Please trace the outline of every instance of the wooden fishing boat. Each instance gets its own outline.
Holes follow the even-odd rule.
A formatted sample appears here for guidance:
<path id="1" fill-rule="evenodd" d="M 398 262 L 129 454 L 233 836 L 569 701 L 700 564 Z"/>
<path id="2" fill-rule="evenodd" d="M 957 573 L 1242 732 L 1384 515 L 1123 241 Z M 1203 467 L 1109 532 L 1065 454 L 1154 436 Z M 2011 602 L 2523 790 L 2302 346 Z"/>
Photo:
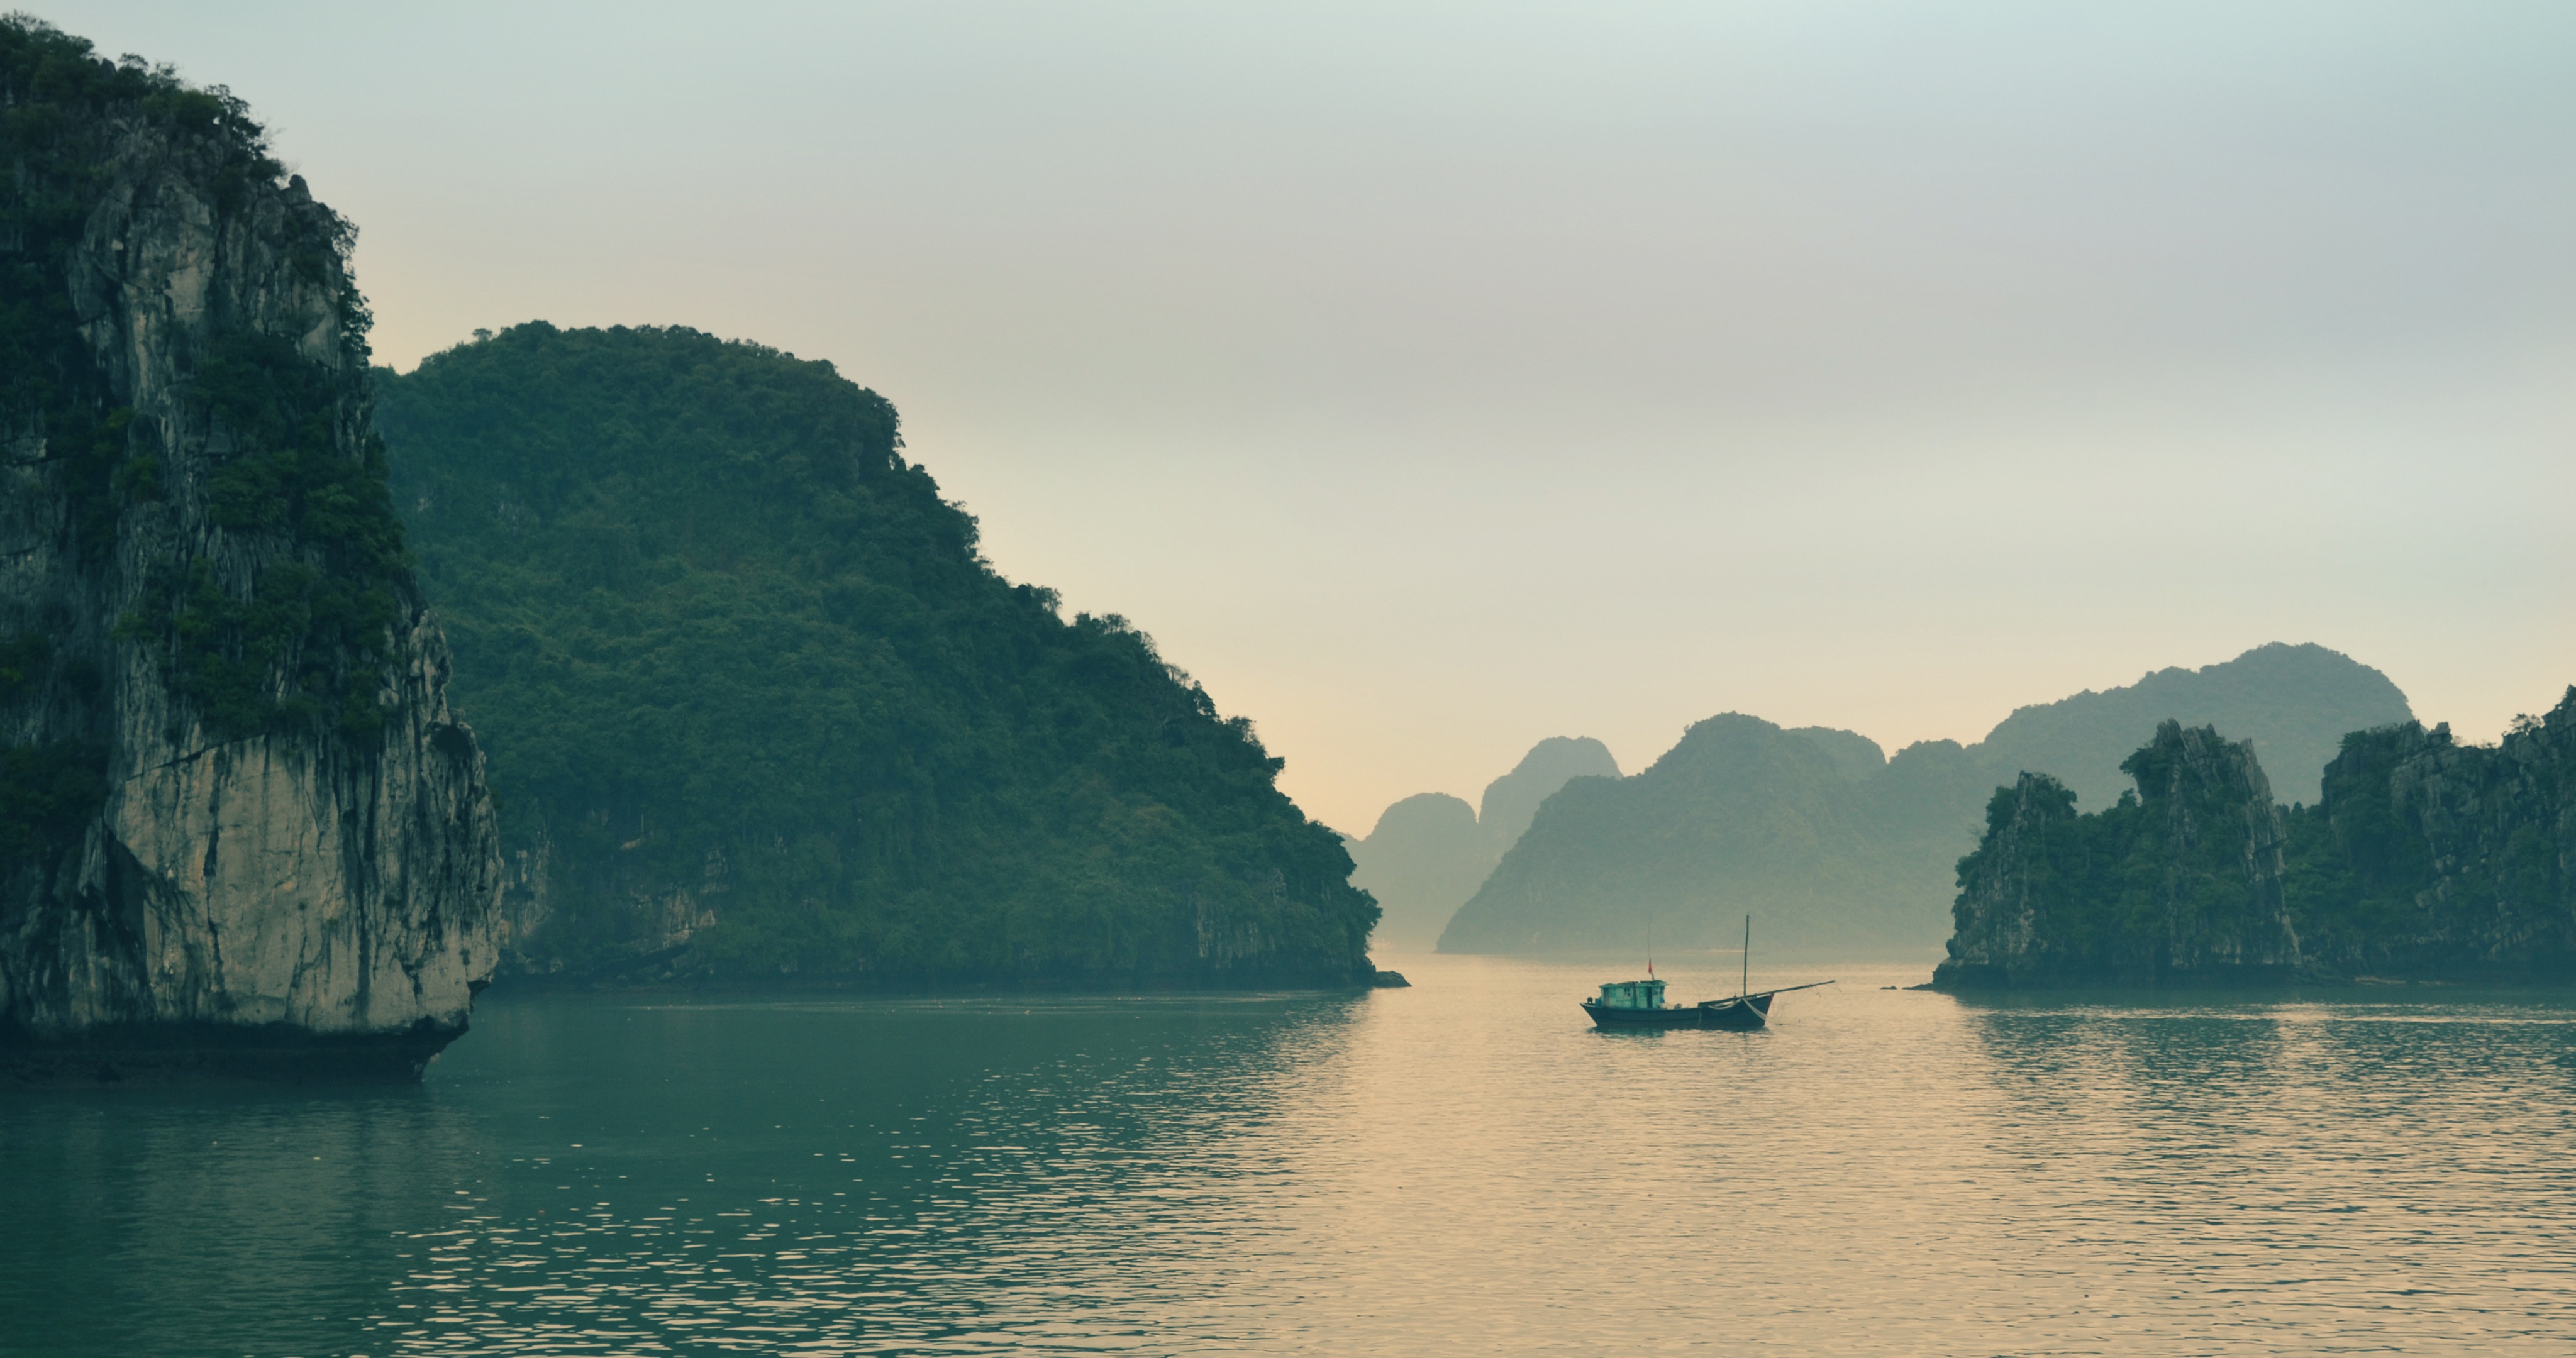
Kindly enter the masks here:
<path id="1" fill-rule="evenodd" d="M 1600 1029 L 1689 1028 L 1747 1031 L 1765 1028 L 1774 998 L 1780 994 L 1834 984 L 1829 980 L 1746 994 L 1743 984 L 1749 980 L 1750 918 L 1748 914 L 1738 994 L 1690 1005 L 1665 1004 L 1666 982 L 1653 977 L 1653 962 L 1649 956 L 1647 980 L 1605 983 L 1598 998 L 1581 1001 L 1581 1007 Z"/>
<path id="2" fill-rule="evenodd" d="M 1830 980 L 1685 1005 L 1661 1003 L 1665 984 L 1658 980 L 1604 984 L 1604 998 L 1582 1000 L 1581 1006 L 1599 1028 L 1700 1028 L 1744 1031 L 1765 1028 L 1775 995 L 1833 984 Z M 1645 1003 L 1626 1002 L 1626 994 L 1614 996 L 1612 992 L 1643 993 L 1652 997 Z"/>

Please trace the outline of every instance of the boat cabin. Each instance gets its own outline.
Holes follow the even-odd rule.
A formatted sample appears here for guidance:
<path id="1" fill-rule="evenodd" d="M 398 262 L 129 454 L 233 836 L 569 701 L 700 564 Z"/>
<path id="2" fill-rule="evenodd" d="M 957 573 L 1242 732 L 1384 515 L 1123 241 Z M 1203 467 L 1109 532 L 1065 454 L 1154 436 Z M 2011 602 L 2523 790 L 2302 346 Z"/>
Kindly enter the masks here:
<path id="1" fill-rule="evenodd" d="M 1664 1007 L 1666 981 L 1659 979 L 1642 980 L 1602 984 L 1598 1006 L 1611 1009 L 1660 1009 Z"/>

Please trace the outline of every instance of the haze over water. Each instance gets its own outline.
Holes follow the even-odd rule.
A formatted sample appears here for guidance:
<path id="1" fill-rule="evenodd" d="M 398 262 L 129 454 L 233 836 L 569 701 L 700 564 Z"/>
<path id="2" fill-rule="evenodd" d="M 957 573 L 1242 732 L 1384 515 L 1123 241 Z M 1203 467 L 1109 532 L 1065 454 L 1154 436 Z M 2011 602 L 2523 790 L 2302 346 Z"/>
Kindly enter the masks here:
<path id="1" fill-rule="evenodd" d="M 2030 4 L 1459 5 L 934 4 L 487 3 L 432 7 L 57 0 L 49 19 L 246 97 L 318 196 L 356 222 L 378 360 L 405 369 L 486 327 L 679 324 L 830 360 L 903 411 L 908 453 L 976 514 L 1000 571 L 1133 621 L 1288 761 L 1281 783 L 1311 816 L 1358 835 L 1397 797 L 1478 788 L 1542 735 L 1591 735 L 1642 768 L 1690 723 L 1724 711 L 1859 730 L 1886 746 L 1978 737 L 2015 708 L 2280 641 L 2318 641 L 2387 671 L 2426 716 L 2483 741 L 2556 699 L 2576 669 L 2569 360 L 2576 355 L 2576 10 L 2562 4 Z"/>
<path id="2" fill-rule="evenodd" d="M 1875 987 L 1920 979 L 1914 969 L 1842 968 L 1840 986 L 1784 998 L 1771 1032 L 1600 1035 L 1572 1003 L 1607 971 L 1494 959 L 1403 957 L 1417 988 L 1368 995 L 760 1002 L 497 998 L 420 1089 L 341 1095 L 115 1089 L 20 1097 L 0 1106 L 0 1304 L 11 1352 L 321 1354 L 1685 1351 L 1729 1343 L 1822 1352 L 2047 1353 L 2562 1351 L 2576 1338 L 2576 1169 L 2568 1165 L 2576 1007 L 2528 995 L 2414 990 L 2310 1000 L 1991 1005 Z M 1715 973 L 1677 975 L 1677 996 L 1730 988 Z"/>

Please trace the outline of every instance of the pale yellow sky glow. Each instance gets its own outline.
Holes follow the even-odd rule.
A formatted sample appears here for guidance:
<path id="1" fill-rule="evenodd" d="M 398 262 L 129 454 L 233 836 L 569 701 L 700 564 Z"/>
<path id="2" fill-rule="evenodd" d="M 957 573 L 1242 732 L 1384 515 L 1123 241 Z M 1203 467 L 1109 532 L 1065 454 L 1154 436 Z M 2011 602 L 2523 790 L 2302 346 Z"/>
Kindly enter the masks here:
<path id="1" fill-rule="evenodd" d="M 2576 683 L 2576 155 L 2576 10 L 2554 5 L 1415 5 L 341 6 L 43 5 L 42 18 L 246 97 L 320 196 L 358 221 L 381 358 L 406 366 L 484 326 L 680 323 L 828 359 L 902 408 L 911 452 L 981 518 L 998 567 L 1134 621 L 1289 761 L 1284 784 L 1315 817 L 1357 834 L 1400 795 L 1475 792 L 1543 735 L 1594 735 L 1639 769 L 1696 719 L 1727 710 L 1856 729 L 1886 744 L 1977 736 L 2012 708 L 2277 641 L 2319 641 L 2387 671 L 2424 715 L 2485 739 Z"/>

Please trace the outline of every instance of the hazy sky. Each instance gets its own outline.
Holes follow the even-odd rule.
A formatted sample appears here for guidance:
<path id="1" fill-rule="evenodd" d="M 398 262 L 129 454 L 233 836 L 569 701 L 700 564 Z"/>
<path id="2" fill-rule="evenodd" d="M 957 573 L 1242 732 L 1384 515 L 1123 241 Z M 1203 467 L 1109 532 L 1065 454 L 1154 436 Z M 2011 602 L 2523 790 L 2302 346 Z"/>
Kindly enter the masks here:
<path id="1" fill-rule="evenodd" d="M 1886 744 L 1978 736 L 2014 707 L 2279 640 L 2322 642 L 2386 670 L 2425 715 L 2486 739 L 2576 677 L 2576 6 L 2557 4 L 1477 4 L 300 5 L 235 3 L 34 5 L 61 27 L 244 95 L 319 196 L 357 221 L 380 358 L 406 367 L 483 325 L 678 323 L 829 359 L 903 410 L 910 451 L 979 516 L 999 569 L 1140 624 L 1289 762 L 1283 783 L 1314 816 L 1359 834 L 1399 795 L 1476 792 L 1542 735 L 1592 734 L 1642 768 L 1691 721 L 1724 710 L 1856 729 Z"/>

